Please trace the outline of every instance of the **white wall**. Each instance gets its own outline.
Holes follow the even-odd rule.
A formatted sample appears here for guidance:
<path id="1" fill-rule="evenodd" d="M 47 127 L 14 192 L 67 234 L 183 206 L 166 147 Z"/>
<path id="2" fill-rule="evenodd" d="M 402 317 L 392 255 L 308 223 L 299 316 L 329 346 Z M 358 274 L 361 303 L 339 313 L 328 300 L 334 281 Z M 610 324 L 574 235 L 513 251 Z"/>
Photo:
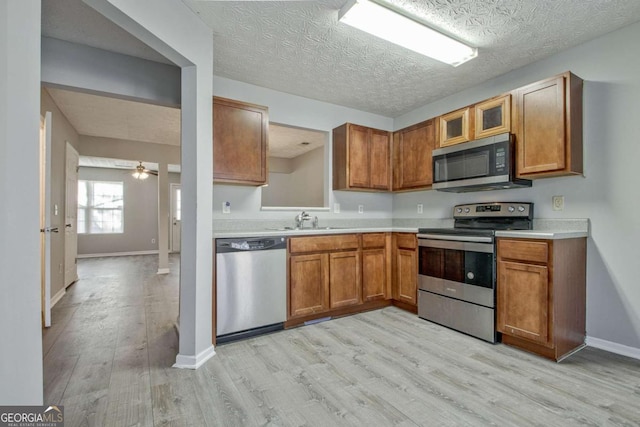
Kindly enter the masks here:
<path id="1" fill-rule="evenodd" d="M 325 166 L 325 147 L 320 147 L 291 159 L 275 158 L 269 158 L 269 167 L 268 186 L 262 187 L 262 206 L 289 207 L 324 207 L 324 196 L 325 182 L 323 178 Z"/>
<path id="2" fill-rule="evenodd" d="M 214 95 L 262 105 L 269 107 L 269 120 L 276 123 L 323 131 L 331 133 L 332 129 L 348 122 L 385 130 L 393 130 L 393 119 L 337 105 L 292 95 L 214 75 L 213 82 Z M 288 218 L 292 216 L 290 211 L 275 212 L 271 211 L 261 211 L 261 188 L 221 185 L 214 185 L 213 198 L 214 218 L 229 219 L 251 218 L 255 219 Z M 321 220 L 327 218 L 335 219 L 348 218 L 390 218 L 392 210 L 392 194 L 376 193 L 330 191 L 329 200 L 331 207 L 335 201 L 341 205 L 341 213 L 323 212 L 317 213 Z M 325 167 L 325 185 L 331 188 L 332 178 L 331 160 Z M 231 202 L 231 214 L 222 214 L 222 203 L 226 201 Z M 364 214 L 357 214 L 358 204 L 364 205 Z M 331 140 L 329 140 L 328 160 L 331 159 Z"/>
<path id="3" fill-rule="evenodd" d="M 42 37 L 42 83 L 58 87 L 71 87 L 89 92 L 106 93 L 112 96 L 155 104 L 178 107 L 180 103 L 180 67 L 156 62 L 51 38 Z"/>
<path id="4" fill-rule="evenodd" d="M 299 206 L 323 206 L 325 186 L 328 186 L 331 181 L 326 179 L 319 179 L 324 176 L 325 147 L 320 147 L 297 157 L 293 159 L 294 169 L 290 176 L 291 184 L 291 199 L 298 201 L 302 201 Z"/>
<path id="5" fill-rule="evenodd" d="M 424 203 L 424 217 L 451 217 L 451 206 L 461 202 L 522 200 L 535 202 L 535 216 L 539 218 L 590 218 L 591 236 L 588 241 L 587 290 L 587 333 L 588 337 L 634 348 L 635 355 L 640 355 L 640 289 L 636 267 L 638 260 L 640 236 L 640 196 L 638 172 L 640 157 L 640 102 L 640 57 L 637 42 L 640 38 L 640 22 L 529 66 L 516 70 L 478 86 L 413 111 L 395 120 L 394 127 L 398 129 L 474 102 L 568 70 L 584 79 L 584 177 L 569 177 L 535 180 L 531 189 L 523 189 L 459 195 L 430 191 L 395 195 L 393 215 L 400 218 L 416 217 L 416 203 Z M 551 210 L 552 195 L 565 195 L 565 211 L 559 212 Z"/>
<path id="6" fill-rule="evenodd" d="M 80 139 L 78 151 L 80 155 L 94 157 L 103 157 L 107 158 L 148 162 L 174 164 L 180 164 L 180 147 L 170 145 L 118 139 L 80 135 Z"/>
<path id="7" fill-rule="evenodd" d="M 40 84 L 40 16 L 41 5 L 39 1 L 5 0 L 0 3 L 0 109 L 0 199 L 2 203 L 0 210 L 0 301 L 0 405 L 41 405 L 43 401 L 43 372 L 42 361 L 40 261 L 39 210 L 39 176 L 36 172 L 39 156 Z"/>

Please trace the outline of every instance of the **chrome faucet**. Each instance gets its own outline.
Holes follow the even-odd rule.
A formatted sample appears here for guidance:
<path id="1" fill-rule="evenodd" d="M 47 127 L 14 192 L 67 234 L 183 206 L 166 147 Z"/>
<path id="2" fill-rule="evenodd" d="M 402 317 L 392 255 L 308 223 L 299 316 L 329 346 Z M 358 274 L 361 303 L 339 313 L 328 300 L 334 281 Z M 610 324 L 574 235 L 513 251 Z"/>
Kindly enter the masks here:
<path id="1" fill-rule="evenodd" d="M 303 211 L 295 217 L 295 221 L 296 227 L 300 229 L 304 228 L 304 221 L 306 221 L 311 220 L 311 216 L 307 212 Z"/>

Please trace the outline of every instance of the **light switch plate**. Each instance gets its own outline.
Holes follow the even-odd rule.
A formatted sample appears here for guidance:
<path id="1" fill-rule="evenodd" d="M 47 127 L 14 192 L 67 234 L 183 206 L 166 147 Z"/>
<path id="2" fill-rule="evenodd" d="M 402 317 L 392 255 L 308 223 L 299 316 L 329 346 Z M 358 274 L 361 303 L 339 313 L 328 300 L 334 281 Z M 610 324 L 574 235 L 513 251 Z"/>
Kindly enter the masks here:
<path id="1" fill-rule="evenodd" d="M 334 203 L 334 213 L 340 213 L 340 204 L 338 203 Z"/>
<path id="2" fill-rule="evenodd" d="M 563 211 L 564 207 L 564 196 L 553 196 L 552 199 L 552 209 L 555 211 Z"/>
<path id="3" fill-rule="evenodd" d="M 364 213 L 364 205 L 358 205 L 358 213 L 360 214 Z"/>
<path id="4" fill-rule="evenodd" d="M 417 204 L 417 212 L 418 214 L 422 214 L 423 212 L 423 205 L 424 204 L 421 203 Z"/>

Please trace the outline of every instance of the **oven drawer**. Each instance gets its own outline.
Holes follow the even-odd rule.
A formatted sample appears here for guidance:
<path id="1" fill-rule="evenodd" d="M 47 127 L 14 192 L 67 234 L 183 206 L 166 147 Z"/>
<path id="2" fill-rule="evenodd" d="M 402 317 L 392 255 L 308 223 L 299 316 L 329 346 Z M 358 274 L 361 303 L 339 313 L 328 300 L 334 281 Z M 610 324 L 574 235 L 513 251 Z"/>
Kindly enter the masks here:
<path id="1" fill-rule="evenodd" d="M 495 313 L 493 309 L 468 303 L 454 299 L 445 297 L 421 290 L 418 293 L 418 313 L 419 317 L 468 334 L 492 343 L 496 343 L 495 320 Z"/>
<path id="2" fill-rule="evenodd" d="M 489 288 L 471 285 L 467 284 L 429 276 L 418 275 L 418 283 L 419 289 L 469 302 L 482 305 L 488 307 L 495 307 L 495 294 L 493 288 Z"/>

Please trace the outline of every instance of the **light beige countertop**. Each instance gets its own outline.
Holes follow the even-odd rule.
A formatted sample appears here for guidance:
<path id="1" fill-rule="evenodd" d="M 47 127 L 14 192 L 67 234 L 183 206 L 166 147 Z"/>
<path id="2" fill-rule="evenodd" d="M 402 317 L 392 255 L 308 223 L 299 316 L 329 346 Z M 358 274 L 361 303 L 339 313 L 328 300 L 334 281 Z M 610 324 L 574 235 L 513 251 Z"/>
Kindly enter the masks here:
<path id="1" fill-rule="evenodd" d="M 588 237 L 588 231 L 579 231 L 547 230 L 507 230 L 505 231 L 496 231 L 496 237 L 524 238 L 535 239 L 542 239 L 551 240 L 560 239 L 581 238 Z"/>
<path id="2" fill-rule="evenodd" d="M 338 222 L 331 222 L 328 227 L 297 229 L 287 229 L 281 222 L 275 221 L 240 220 L 229 221 L 221 224 L 223 228 L 214 229 L 213 238 L 237 238 L 283 236 L 293 237 L 297 236 L 385 232 L 398 232 L 417 233 L 419 228 L 449 228 L 453 226 L 453 219 L 374 219 L 372 220 L 349 220 Z M 496 231 L 496 237 L 541 239 L 553 240 L 558 239 L 581 238 L 589 236 L 589 219 L 534 219 L 533 230 L 512 230 Z"/>
<path id="3" fill-rule="evenodd" d="M 589 236 L 589 219 L 533 219 L 533 230 L 512 230 L 496 231 L 496 237 L 524 238 L 553 240 L 558 239 L 584 238 Z"/>
<path id="4" fill-rule="evenodd" d="M 390 232 L 398 232 L 417 233 L 418 229 L 409 227 L 358 227 L 350 228 L 346 227 L 342 228 L 336 227 L 331 228 L 319 228 L 315 229 L 311 228 L 301 229 L 286 229 L 288 230 L 279 229 L 249 230 L 239 231 L 241 230 L 223 230 L 214 232 L 213 239 L 222 238 L 239 238 L 256 237 L 285 236 L 292 237 L 318 235 L 340 234 L 361 233 Z"/>

